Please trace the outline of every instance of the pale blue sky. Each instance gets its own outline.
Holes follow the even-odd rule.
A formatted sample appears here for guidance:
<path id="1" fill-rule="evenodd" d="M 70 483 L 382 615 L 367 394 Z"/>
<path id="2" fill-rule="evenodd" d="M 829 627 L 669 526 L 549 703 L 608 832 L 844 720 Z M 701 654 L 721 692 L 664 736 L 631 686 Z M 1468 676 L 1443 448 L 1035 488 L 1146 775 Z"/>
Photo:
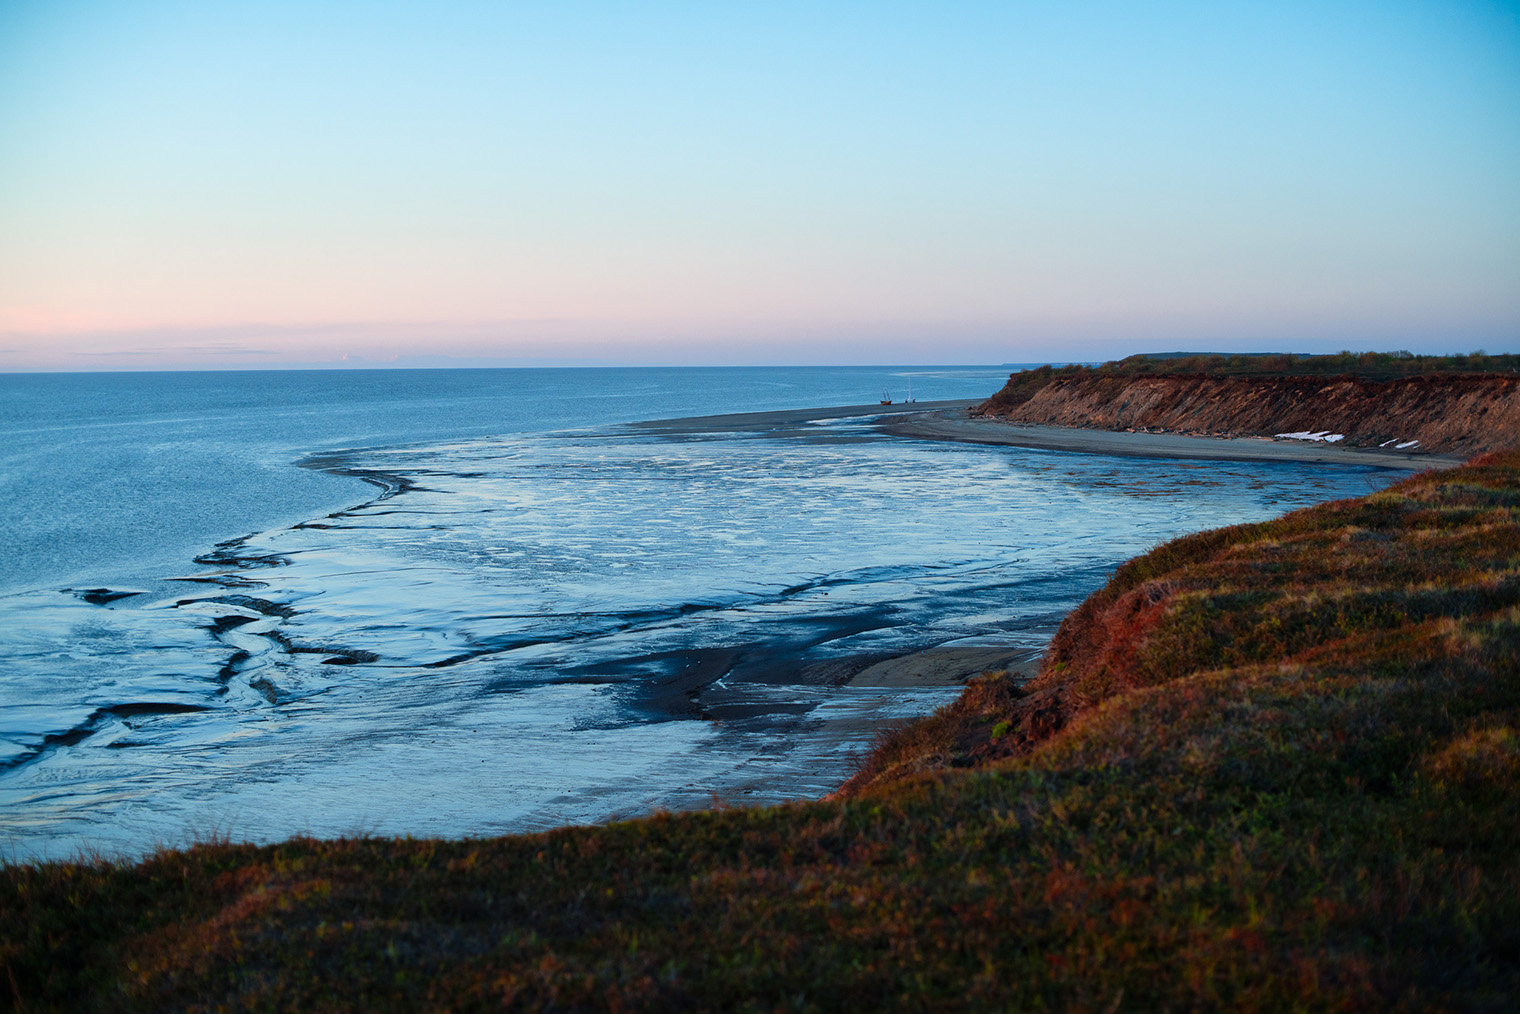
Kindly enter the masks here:
<path id="1" fill-rule="evenodd" d="M 889 4 L 338 3 L 0 0 L 0 367 L 244 366 L 449 356 L 468 361 L 589 358 L 627 362 L 987 362 L 1087 358 L 1171 348 L 1520 350 L 1520 4 L 1463 2 Z"/>

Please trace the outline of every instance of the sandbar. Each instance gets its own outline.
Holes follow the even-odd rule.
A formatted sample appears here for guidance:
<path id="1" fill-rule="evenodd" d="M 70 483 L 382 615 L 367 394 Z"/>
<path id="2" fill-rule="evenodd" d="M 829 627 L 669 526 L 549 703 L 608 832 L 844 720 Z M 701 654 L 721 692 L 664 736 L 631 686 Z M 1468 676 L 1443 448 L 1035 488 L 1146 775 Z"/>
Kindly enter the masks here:
<path id="1" fill-rule="evenodd" d="M 980 400 L 941 400 L 884 406 L 875 404 L 736 413 L 636 422 L 627 425 L 631 428 L 672 436 L 712 433 L 739 433 L 804 434 L 819 431 L 816 425 L 846 419 L 937 411 L 963 414 L 972 407 L 979 404 Z"/>
<path id="2" fill-rule="evenodd" d="M 1023 447 L 1105 455 L 1194 459 L 1301 462 L 1356 465 L 1405 470 L 1421 470 L 1457 467 L 1464 459 L 1415 452 L 1348 447 L 1341 444 L 1259 437 L 1220 438 L 1167 433 L 1132 432 L 1014 424 L 998 420 L 968 417 L 964 411 L 934 411 L 899 415 L 881 420 L 880 430 L 896 436 Z"/>

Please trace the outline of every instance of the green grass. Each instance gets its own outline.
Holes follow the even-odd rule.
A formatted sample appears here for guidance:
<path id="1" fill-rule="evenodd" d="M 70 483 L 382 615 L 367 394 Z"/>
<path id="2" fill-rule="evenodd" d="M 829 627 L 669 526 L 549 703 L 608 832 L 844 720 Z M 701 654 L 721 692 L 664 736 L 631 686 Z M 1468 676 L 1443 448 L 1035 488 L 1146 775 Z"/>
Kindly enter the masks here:
<path id="1" fill-rule="evenodd" d="M 1507 454 L 1268 522 L 1181 538 L 1127 564 L 1062 625 L 1039 678 L 1024 688 L 997 674 L 978 681 L 952 706 L 889 737 L 838 799 L 775 808 L 720 810 L 493 840 L 295 840 L 268 848 L 216 843 L 139 862 L 12 865 L 0 872 L 0 994 L 20 1009 L 607 1009 L 1514 1010 L 1520 1001 L 1520 453 Z"/>

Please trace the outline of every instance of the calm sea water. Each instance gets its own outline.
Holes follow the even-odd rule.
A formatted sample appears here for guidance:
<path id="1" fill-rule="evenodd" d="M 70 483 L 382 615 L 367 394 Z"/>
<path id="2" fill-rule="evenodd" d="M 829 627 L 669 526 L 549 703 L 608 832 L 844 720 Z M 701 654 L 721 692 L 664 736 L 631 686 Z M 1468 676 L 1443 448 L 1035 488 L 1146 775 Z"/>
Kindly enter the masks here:
<path id="1" fill-rule="evenodd" d="M 711 803 L 813 797 L 843 780 L 862 742 L 830 731 L 932 710 L 954 690 L 866 691 L 822 677 L 831 664 L 948 643 L 1040 646 L 1058 621 L 1120 561 L 1178 533 L 1263 517 L 1384 485 L 1393 475 L 1352 467 L 1118 459 L 885 438 L 865 419 L 820 419 L 794 433 L 664 435 L 621 425 L 643 419 L 875 402 L 883 388 L 922 399 L 982 397 L 999 387 L 1007 368 L 970 369 L 618 369 L 0 376 L 0 839 L 19 855 L 67 855 L 82 847 L 127 855 L 213 833 L 266 841 L 296 833 L 490 834 Z"/>

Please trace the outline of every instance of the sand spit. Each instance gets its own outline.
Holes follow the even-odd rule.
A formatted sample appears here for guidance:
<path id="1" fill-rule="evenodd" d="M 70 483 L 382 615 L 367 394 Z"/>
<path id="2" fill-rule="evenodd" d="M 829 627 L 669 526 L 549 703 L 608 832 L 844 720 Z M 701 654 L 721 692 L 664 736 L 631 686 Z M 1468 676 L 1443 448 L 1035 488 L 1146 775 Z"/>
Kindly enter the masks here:
<path id="1" fill-rule="evenodd" d="M 1454 467 L 1462 463 L 1462 458 L 1388 450 L 1346 447 L 1339 443 L 1286 441 L 1249 437 L 1232 439 L 1164 433 L 1131 432 L 1017 424 L 995 419 L 969 418 L 961 411 L 937 411 L 889 417 L 882 421 L 881 431 L 897 436 L 1022 447 L 1103 455 L 1225 460 L 1305 462 L 1358 465 L 1414 471 Z"/>

